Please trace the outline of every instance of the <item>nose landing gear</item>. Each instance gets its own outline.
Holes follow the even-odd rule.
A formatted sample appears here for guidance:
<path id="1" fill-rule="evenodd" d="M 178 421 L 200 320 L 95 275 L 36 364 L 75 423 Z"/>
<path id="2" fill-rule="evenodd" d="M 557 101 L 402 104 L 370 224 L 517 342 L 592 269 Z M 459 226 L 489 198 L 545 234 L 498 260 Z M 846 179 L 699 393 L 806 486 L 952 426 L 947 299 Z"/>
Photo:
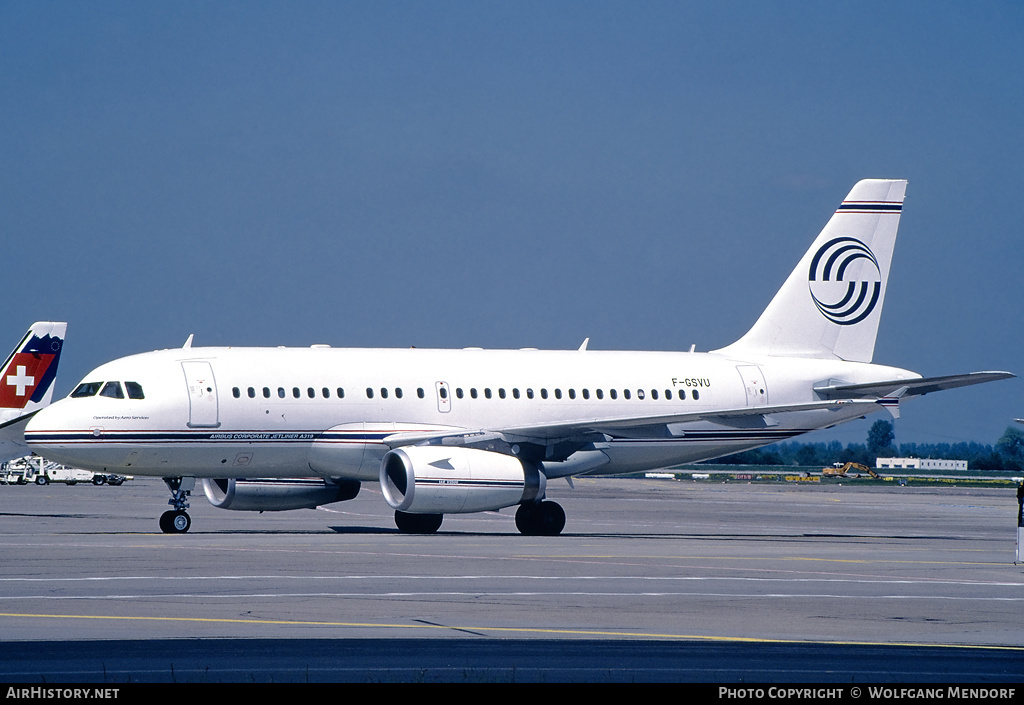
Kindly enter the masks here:
<path id="1" fill-rule="evenodd" d="M 185 510 L 189 507 L 188 498 L 195 485 L 195 478 L 189 477 L 168 477 L 163 479 L 172 494 L 172 498 L 168 502 L 174 509 L 162 514 L 159 521 L 159 526 L 164 533 L 184 533 L 188 531 L 191 525 L 191 518 Z"/>

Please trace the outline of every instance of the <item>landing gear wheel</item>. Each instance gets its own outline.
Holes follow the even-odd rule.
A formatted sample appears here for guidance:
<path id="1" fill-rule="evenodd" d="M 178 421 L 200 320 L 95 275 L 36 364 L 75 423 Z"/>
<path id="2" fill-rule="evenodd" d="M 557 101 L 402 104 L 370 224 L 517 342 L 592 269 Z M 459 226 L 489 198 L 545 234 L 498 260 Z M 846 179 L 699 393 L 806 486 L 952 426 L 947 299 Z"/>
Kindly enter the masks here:
<path id="1" fill-rule="evenodd" d="M 441 525 L 443 520 L 443 514 L 415 514 L 397 511 L 395 513 L 395 521 L 398 528 L 402 533 L 431 534 L 437 532 Z"/>
<path id="2" fill-rule="evenodd" d="M 186 533 L 189 529 L 191 525 L 191 519 L 187 512 L 183 511 L 167 511 L 161 515 L 159 523 L 161 530 L 165 533 Z"/>
<path id="3" fill-rule="evenodd" d="M 517 528 L 523 535 L 532 536 L 558 536 L 565 526 L 565 514 L 560 505 L 551 501 L 544 501 L 537 504 L 528 504 L 520 505 L 515 518 Z"/>

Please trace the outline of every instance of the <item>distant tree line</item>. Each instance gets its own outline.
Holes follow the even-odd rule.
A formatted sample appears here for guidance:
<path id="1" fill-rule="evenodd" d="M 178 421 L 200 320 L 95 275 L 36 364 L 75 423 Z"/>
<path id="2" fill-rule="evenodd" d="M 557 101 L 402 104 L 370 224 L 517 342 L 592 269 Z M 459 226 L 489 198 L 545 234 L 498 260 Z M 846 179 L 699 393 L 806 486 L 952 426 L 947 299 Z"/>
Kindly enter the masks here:
<path id="1" fill-rule="evenodd" d="M 1024 430 L 1008 427 L 994 446 L 973 442 L 923 444 L 919 443 L 895 444 L 893 425 L 890 421 L 878 420 L 870 427 L 866 444 L 851 443 L 844 446 L 841 442 L 815 443 L 785 442 L 720 458 L 709 462 L 719 464 L 734 464 L 827 467 L 835 463 L 856 462 L 873 468 L 878 457 L 910 457 L 967 460 L 969 469 L 981 471 L 1003 471 L 1017 473 L 1024 471 Z"/>

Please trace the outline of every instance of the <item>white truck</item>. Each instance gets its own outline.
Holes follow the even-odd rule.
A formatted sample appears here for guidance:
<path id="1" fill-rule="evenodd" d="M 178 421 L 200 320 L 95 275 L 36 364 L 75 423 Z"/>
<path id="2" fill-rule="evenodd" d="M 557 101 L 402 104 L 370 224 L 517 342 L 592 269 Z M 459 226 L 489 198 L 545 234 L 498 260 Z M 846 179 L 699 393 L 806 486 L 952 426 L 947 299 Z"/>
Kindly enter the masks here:
<path id="1" fill-rule="evenodd" d="M 91 482 L 96 485 L 108 484 L 119 485 L 127 478 L 117 475 L 99 474 L 50 462 L 38 456 L 32 455 L 12 460 L 4 464 L 0 477 L 8 484 L 27 484 L 34 481 L 37 485 L 46 485 L 52 482 L 58 482 L 70 485 L 74 485 L 80 482 Z"/>

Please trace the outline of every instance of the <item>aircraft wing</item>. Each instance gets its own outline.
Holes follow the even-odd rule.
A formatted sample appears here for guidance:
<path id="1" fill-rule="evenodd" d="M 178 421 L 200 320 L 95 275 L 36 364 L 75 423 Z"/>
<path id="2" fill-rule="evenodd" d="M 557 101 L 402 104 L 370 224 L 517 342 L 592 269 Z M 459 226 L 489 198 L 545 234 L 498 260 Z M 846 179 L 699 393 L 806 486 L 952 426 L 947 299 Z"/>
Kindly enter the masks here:
<path id="1" fill-rule="evenodd" d="M 924 395 L 932 392 L 1011 378 L 1017 376 L 1008 372 L 986 371 L 955 375 L 897 380 L 850 385 L 835 385 L 816 387 L 814 391 L 827 399 L 863 399 L 867 398 L 876 399 L 891 397 L 907 398 Z"/>
<path id="2" fill-rule="evenodd" d="M 842 399 L 783 405 L 770 405 L 729 409 L 713 409 L 664 415 L 592 418 L 491 429 L 467 429 L 460 431 L 451 430 L 425 433 L 397 433 L 386 437 L 381 441 L 392 448 L 423 443 L 438 443 L 456 445 L 474 444 L 494 438 L 531 440 L 541 442 L 599 434 L 612 435 L 630 429 L 708 421 L 748 427 L 753 420 L 763 426 L 774 425 L 768 418 L 774 414 L 802 411 L 849 409 L 851 405 L 864 407 L 866 412 L 875 405 L 875 400 Z"/>
<path id="3" fill-rule="evenodd" d="M 592 438 L 599 435 L 619 435 L 634 429 L 661 427 L 663 433 L 675 435 L 684 430 L 673 426 L 703 421 L 744 428 L 767 427 L 778 425 L 772 415 L 792 412 L 848 409 L 861 406 L 866 414 L 881 405 L 897 417 L 900 400 L 937 391 L 1015 377 L 1009 372 L 977 372 L 967 374 L 938 377 L 895 380 L 863 384 L 816 387 L 814 391 L 825 398 L 821 401 L 724 409 L 712 409 L 662 415 L 590 418 L 500 428 L 468 429 L 442 429 L 424 432 L 397 432 L 382 439 L 382 443 L 392 448 L 429 443 L 455 446 L 487 444 L 492 441 L 550 443 L 554 441 Z"/>

